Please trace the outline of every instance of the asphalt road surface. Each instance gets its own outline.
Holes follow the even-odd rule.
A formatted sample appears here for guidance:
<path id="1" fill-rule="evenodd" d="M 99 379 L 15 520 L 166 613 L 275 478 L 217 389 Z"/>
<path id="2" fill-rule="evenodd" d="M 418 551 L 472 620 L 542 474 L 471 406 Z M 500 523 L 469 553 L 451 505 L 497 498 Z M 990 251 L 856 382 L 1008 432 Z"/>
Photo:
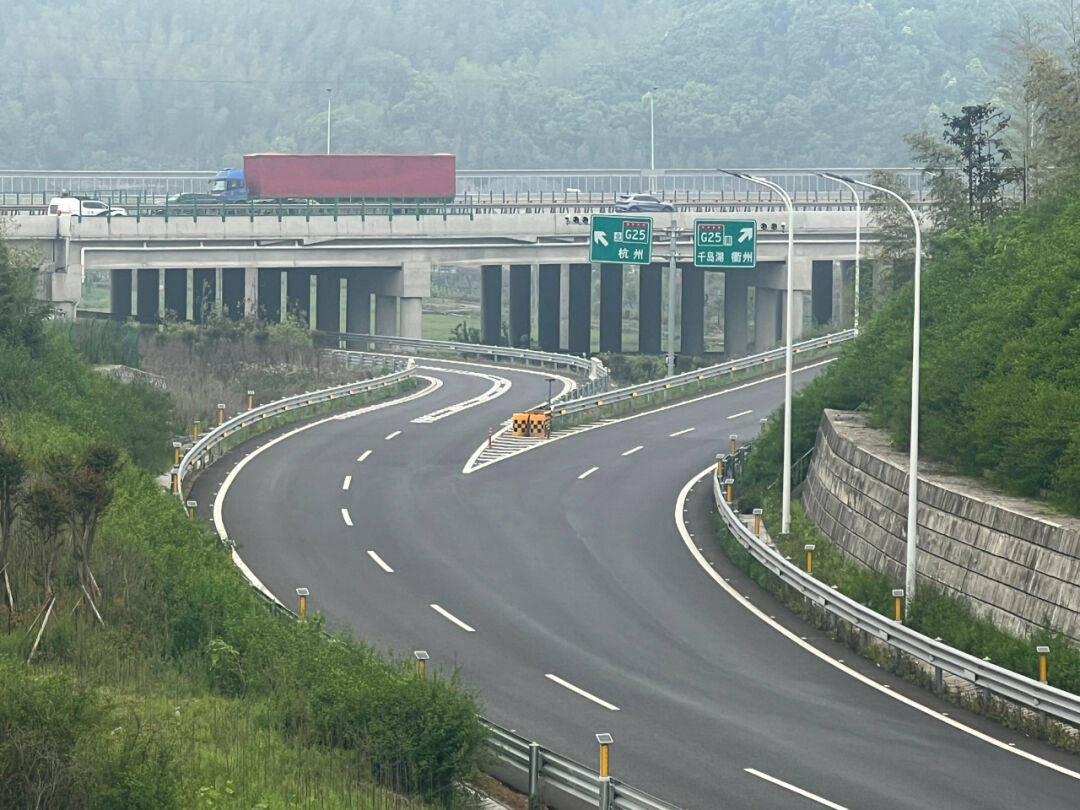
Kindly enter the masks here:
<path id="1" fill-rule="evenodd" d="M 541 375 L 423 361 L 442 385 L 427 395 L 350 419 L 332 420 L 270 446 L 240 469 L 224 497 L 222 519 L 247 564 L 279 598 L 291 604 L 296 586 L 311 588 L 311 607 L 380 647 L 404 655 L 426 648 L 436 668 L 460 667 L 464 680 L 479 691 L 488 718 L 586 764 L 596 765 L 595 732 L 613 732 L 612 774 L 669 801 L 692 808 L 955 808 L 1076 807 L 1080 796 L 1073 758 L 976 718 L 903 683 L 800 624 L 728 566 L 715 546 L 708 480 L 693 488 L 686 503 L 685 522 L 707 558 L 741 593 L 824 651 L 890 688 L 876 691 L 791 642 L 732 598 L 694 560 L 674 526 L 677 493 L 736 435 L 748 439 L 783 397 L 779 378 L 561 439 L 467 475 L 462 465 L 493 428 L 514 410 L 543 401 L 548 387 Z M 506 378 L 513 386 L 502 395 L 427 424 L 411 421 L 485 393 L 493 382 L 459 372 L 466 369 Z M 898 701 L 889 692 L 907 695 L 1004 742 L 1001 748 Z M 1018 756 L 1012 747 L 1060 764 L 1058 769 Z M 817 370 L 798 372 L 795 384 L 805 384 Z"/>

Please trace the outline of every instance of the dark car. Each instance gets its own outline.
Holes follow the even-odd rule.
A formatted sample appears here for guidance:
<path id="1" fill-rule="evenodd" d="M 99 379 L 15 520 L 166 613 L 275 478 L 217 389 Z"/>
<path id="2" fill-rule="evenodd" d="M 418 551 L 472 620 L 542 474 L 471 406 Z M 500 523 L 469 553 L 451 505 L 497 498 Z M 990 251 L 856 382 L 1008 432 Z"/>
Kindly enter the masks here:
<path id="1" fill-rule="evenodd" d="M 166 198 L 166 205 L 154 208 L 150 213 L 160 215 L 167 212 L 171 215 L 191 214 L 197 211 L 201 213 L 206 209 L 213 207 L 220 209 L 222 201 L 219 197 L 206 193 L 186 192 L 171 195 Z"/>
<path id="2" fill-rule="evenodd" d="M 646 194 L 632 194 L 619 199 L 615 205 L 615 210 L 621 212 L 641 212 L 645 211 L 664 212 L 674 212 L 675 208 L 673 204 L 661 200 L 654 196 Z"/>

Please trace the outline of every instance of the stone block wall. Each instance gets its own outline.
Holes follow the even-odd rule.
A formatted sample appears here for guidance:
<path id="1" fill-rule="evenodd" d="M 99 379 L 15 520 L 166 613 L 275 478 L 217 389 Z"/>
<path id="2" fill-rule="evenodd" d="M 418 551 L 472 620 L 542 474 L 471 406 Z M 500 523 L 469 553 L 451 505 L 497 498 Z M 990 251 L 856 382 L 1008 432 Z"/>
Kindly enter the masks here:
<path id="1" fill-rule="evenodd" d="M 968 599 L 977 612 L 1007 631 L 1022 634 L 1047 621 L 1080 642 L 1080 518 L 1050 512 L 1037 503 L 1001 495 L 975 481 L 946 474 L 940 467 L 920 463 L 918 523 L 918 581 L 929 581 Z M 808 518 L 853 560 L 903 582 L 905 569 L 908 455 L 892 450 L 884 433 L 867 427 L 860 413 L 826 410 L 819 428 L 815 451 L 801 495 Z"/>

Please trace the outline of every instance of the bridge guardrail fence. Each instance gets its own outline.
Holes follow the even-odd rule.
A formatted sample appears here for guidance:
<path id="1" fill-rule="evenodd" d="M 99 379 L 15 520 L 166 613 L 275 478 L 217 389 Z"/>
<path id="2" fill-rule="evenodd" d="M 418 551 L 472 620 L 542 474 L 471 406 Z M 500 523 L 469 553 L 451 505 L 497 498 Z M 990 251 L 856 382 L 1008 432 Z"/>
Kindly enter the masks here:
<path id="1" fill-rule="evenodd" d="M 727 501 L 722 483 L 714 471 L 711 477 L 715 503 L 724 523 L 736 540 L 761 564 L 785 584 L 833 616 L 886 643 L 895 649 L 1016 703 L 1074 725 L 1080 725 L 1080 696 L 1065 691 L 1006 669 L 930 638 L 859 603 L 799 568 L 772 547 L 766 544 L 745 525 Z M 736 454 L 723 456 L 724 476 L 736 479 L 742 463 L 752 445 L 744 445 Z"/>
<path id="2" fill-rule="evenodd" d="M 584 393 L 563 401 L 554 409 L 553 416 L 557 417 L 570 415 L 625 401 L 631 401 L 640 396 L 669 390 L 714 379 L 775 362 L 783 363 L 785 355 L 785 346 L 779 346 L 774 349 L 661 379 L 610 390 L 599 396 L 592 393 Z M 856 336 L 853 328 L 799 342 L 794 345 L 794 352 L 798 354 L 816 349 L 825 348 L 848 340 Z"/>

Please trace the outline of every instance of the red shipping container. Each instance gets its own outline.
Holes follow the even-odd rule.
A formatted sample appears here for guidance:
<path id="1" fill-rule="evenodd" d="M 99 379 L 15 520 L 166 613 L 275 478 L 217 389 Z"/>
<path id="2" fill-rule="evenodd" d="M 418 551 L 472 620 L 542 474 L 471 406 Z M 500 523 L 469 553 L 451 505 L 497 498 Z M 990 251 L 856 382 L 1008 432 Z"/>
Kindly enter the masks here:
<path id="1" fill-rule="evenodd" d="M 244 171 L 249 198 L 376 199 L 453 199 L 456 191 L 456 173 L 455 156 L 451 154 L 408 155 L 351 154 L 312 155 L 262 153 L 244 156 Z"/>

